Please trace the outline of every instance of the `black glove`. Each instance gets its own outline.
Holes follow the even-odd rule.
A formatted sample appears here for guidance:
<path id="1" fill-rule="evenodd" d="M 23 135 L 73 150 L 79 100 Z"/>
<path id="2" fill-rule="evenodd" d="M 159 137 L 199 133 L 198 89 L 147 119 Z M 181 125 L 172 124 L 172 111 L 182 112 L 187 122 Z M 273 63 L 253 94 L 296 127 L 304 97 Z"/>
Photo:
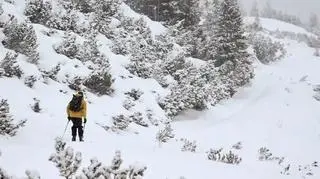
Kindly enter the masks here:
<path id="1" fill-rule="evenodd" d="M 84 117 L 84 123 L 88 122 L 87 121 L 86 117 L 85 119 Z"/>
<path id="2" fill-rule="evenodd" d="M 68 115 L 68 121 L 72 120 L 71 119 L 70 115 L 69 117 Z"/>

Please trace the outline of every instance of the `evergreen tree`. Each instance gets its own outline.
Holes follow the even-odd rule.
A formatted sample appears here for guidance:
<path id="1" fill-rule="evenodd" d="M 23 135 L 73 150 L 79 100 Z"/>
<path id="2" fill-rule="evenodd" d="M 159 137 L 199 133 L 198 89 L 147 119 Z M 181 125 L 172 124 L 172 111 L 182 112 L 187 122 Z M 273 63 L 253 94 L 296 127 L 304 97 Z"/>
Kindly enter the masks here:
<path id="1" fill-rule="evenodd" d="M 66 31 L 64 34 L 63 38 L 63 42 L 54 48 L 54 49 L 57 53 L 62 54 L 72 59 L 76 58 L 79 52 L 79 46 L 76 42 L 76 36 L 69 31 Z"/>
<path id="2" fill-rule="evenodd" d="M 219 67 L 219 73 L 224 77 L 226 82 L 233 86 L 241 86 L 247 83 L 249 79 L 253 77 L 253 69 L 251 65 L 253 63 L 248 59 L 249 55 L 247 52 L 248 45 L 246 42 L 246 37 L 244 36 L 243 21 L 237 1 L 238 0 L 223 0 L 221 6 L 221 14 L 220 12 L 215 33 L 215 37 L 217 40 L 216 52 L 214 64 L 215 64 L 215 67 Z"/>
<path id="3" fill-rule="evenodd" d="M 13 118 L 11 114 L 10 116 L 10 110 L 9 105 L 7 102 L 7 100 L 3 100 L 3 98 L 0 102 L 0 135 L 4 135 L 15 136 L 19 128 L 24 127 L 26 120 L 18 122 L 19 123 L 14 123 L 14 119 Z"/>
<path id="4" fill-rule="evenodd" d="M 313 13 L 314 14 L 311 14 L 309 21 L 309 27 L 312 32 L 317 34 L 320 35 L 320 21 L 317 14 Z"/>
<path id="5" fill-rule="evenodd" d="M 261 15 L 259 13 L 258 4 L 256 0 L 253 2 L 252 8 L 250 14 L 251 16 L 255 17 Z"/>
<path id="6" fill-rule="evenodd" d="M 51 16 L 52 5 L 49 1 L 43 2 L 43 0 L 27 0 L 25 9 L 24 13 L 29 19 L 32 23 L 37 23 L 45 25 L 50 18 Z"/>
<path id="7" fill-rule="evenodd" d="M 5 57 L 0 63 L 0 77 L 2 76 L 11 77 L 16 76 L 20 79 L 23 74 L 23 72 L 22 70 L 17 63 L 17 60 L 18 54 L 16 53 L 7 52 Z"/>
<path id="8" fill-rule="evenodd" d="M 38 46 L 36 33 L 32 25 L 29 25 L 25 22 L 18 24 L 17 19 L 13 19 L 11 22 L 6 25 L 3 31 L 6 37 L 2 43 L 5 47 L 14 50 L 27 56 L 29 61 L 30 62 L 36 64 L 38 63 L 39 58 L 39 54 L 37 51 Z"/>
<path id="9" fill-rule="evenodd" d="M 85 13 L 89 13 L 94 12 L 95 8 L 94 10 L 94 1 L 92 0 L 73 0 L 71 1 L 75 4 L 75 8 L 79 10 L 81 12 L 87 14 Z"/>
<path id="10" fill-rule="evenodd" d="M 66 142 L 65 142 L 60 138 L 56 138 L 55 145 L 56 153 L 51 154 L 50 158 L 49 156 L 49 161 L 51 161 L 57 165 L 55 166 L 59 169 L 60 175 L 60 176 L 64 177 L 67 179 L 71 179 L 72 176 L 76 173 L 80 166 L 82 161 L 82 156 L 80 152 L 77 152 L 75 155 L 72 147 L 67 147 L 66 149 Z"/>

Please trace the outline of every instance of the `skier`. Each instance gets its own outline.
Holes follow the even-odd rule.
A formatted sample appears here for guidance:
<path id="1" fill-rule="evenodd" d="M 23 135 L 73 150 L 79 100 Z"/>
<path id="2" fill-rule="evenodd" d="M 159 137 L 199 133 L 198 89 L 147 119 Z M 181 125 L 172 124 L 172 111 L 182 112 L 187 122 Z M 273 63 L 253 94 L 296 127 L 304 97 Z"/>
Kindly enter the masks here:
<path id="1" fill-rule="evenodd" d="M 73 124 L 72 128 L 71 126 L 72 134 L 72 141 L 74 141 L 76 140 L 77 130 L 78 132 L 79 140 L 82 141 L 83 141 L 83 133 L 82 118 L 84 121 L 84 125 L 87 121 L 86 115 L 87 111 L 87 104 L 85 100 L 84 99 L 83 92 L 80 91 L 75 94 L 74 93 L 72 99 L 69 103 L 67 107 L 67 113 L 69 122 L 71 120 Z"/>

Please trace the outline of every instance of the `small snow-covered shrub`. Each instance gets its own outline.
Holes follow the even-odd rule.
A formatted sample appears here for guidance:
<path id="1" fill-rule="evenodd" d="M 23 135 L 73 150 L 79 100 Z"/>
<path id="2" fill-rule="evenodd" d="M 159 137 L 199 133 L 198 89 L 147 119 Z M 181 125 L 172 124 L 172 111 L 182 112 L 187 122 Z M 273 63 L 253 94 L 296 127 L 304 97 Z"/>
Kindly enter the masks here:
<path id="1" fill-rule="evenodd" d="M 37 23 L 45 25 L 50 18 L 51 16 L 52 5 L 50 1 L 36 0 L 27 0 L 26 5 L 24 12 L 24 13 L 32 23 Z"/>
<path id="2" fill-rule="evenodd" d="M 47 71 L 41 70 L 43 78 L 49 78 L 55 81 L 57 81 L 57 77 L 56 77 L 60 70 L 61 70 L 61 66 L 62 65 L 58 64 L 56 66 L 49 71 Z"/>
<path id="3" fill-rule="evenodd" d="M 262 161 L 277 161 L 279 165 L 280 164 L 283 163 L 284 159 L 284 157 L 279 157 L 273 156 L 273 155 L 268 148 L 264 147 L 261 147 L 258 152 L 259 152 L 259 160 Z"/>
<path id="4" fill-rule="evenodd" d="M 107 166 L 104 165 L 95 158 L 91 158 L 89 167 L 83 168 L 82 172 L 83 173 L 75 178 L 78 179 L 95 179 L 99 178 L 112 179 L 142 179 L 144 175 L 144 173 L 147 168 L 146 166 L 137 164 L 129 165 L 129 168 L 121 168 L 121 166 L 123 162 L 123 160 L 121 156 L 121 151 L 117 150 L 114 157 L 111 162 L 111 165 Z"/>
<path id="5" fill-rule="evenodd" d="M 4 135 L 15 136 L 19 128 L 20 128 L 25 126 L 26 120 L 21 121 L 17 123 L 14 123 L 14 119 L 13 118 L 11 114 L 10 116 L 10 108 L 8 102 L 7 104 L 7 100 L 2 99 L 0 102 L 0 135 Z"/>
<path id="6" fill-rule="evenodd" d="M 129 116 L 130 120 L 138 125 L 140 125 L 144 127 L 148 127 L 148 125 L 144 120 L 143 116 L 141 112 L 134 112 L 133 114 Z"/>
<path id="7" fill-rule="evenodd" d="M 137 99 L 138 101 L 140 97 L 144 94 L 143 91 L 142 91 L 138 89 L 130 89 L 132 90 L 124 93 L 124 94 L 136 101 Z"/>
<path id="8" fill-rule="evenodd" d="M 149 66 L 145 63 L 141 61 L 133 61 L 128 65 L 127 64 L 126 69 L 132 74 L 144 79 L 146 79 L 150 78 L 152 74 L 151 70 L 151 66 Z"/>
<path id="9" fill-rule="evenodd" d="M 65 142 L 60 138 L 56 138 L 55 141 L 55 147 L 56 153 L 54 153 L 49 157 L 49 161 L 50 161 L 56 164 L 56 166 L 59 170 L 60 174 L 60 176 L 64 177 L 67 179 L 71 178 L 76 173 L 80 166 L 82 161 L 82 156 L 80 152 L 74 153 L 74 149 L 71 147 L 67 147 L 66 149 L 66 142 Z"/>
<path id="10" fill-rule="evenodd" d="M 155 118 L 154 112 L 150 109 L 147 109 L 146 111 L 146 115 L 148 119 L 152 125 L 157 126 L 159 125 L 159 120 Z"/>
<path id="11" fill-rule="evenodd" d="M 94 93 L 98 95 L 110 95 L 112 92 L 113 94 L 113 89 L 111 88 L 113 81 L 111 74 L 107 71 L 103 70 L 98 70 L 100 71 L 95 71 L 86 79 L 84 81 L 83 85 L 85 86 Z"/>
<path id="12" fill-rule="evenodd" d="M 243 149 L 242 148 L 242 144 L 243 143 L 239 142 L 235 144 L 231 147 L 237 150 Z"/>
<path id="13" fill-rule="evenodd" d="M 79 49 L 79 44 L 76 43 L 76 36 L 69 31 L 66 31 L 64 34 L 63 38 L 63 42 L 54 48 L 55 51 L 59 54 L 65 55 L 71 59 L 73 59 L 77 57 Z"/>
<path id="14" fill-rule="evenodd" d="M 165 128 L 157 132 L 159 133 L 156 134 L 156 138 L 157 140 L 160 144 L 163 143 L 167 142 L 169 139 L 174 137 L 173 130 L 171 127 L 170 123 L 166 124 Z"/>
<path id="15" fill-rule="evenodd" d="M 25 22 L 19 23 L 18 24 L 17 19 L 13 19 L 9 23 L 5 25 L 3 32 L 4 33 L 6 37 L 2 42 L 3 45 L 7 48 L 23 54 L 27 56 L 28 57 L 28 61 L 34 64 L 37 64 L 39 59 L 39 54 L 37 51 L 38 46 L 36 33 L 32 25 L 29 25 Z"/>
<path id="16" fill-rule="evenodd" d="M 35 102 L 33 106 L 32 105 L 32 110 L 37 113 L 39 113 L 41 110 L 39 102 L 40 104 L 40 100 L 39 100 L 35 98 L 33 99 Z"/>
<path id="17" fill-rule="evenodd" d="M 28 86 L 29 88 L 33 88 L 34 84 L 37 80 L 36 76 L 32 75 L 31 76 L 27 76 L 24 81 L 24 84 Z"/>
<path id="18" fill-rule="evenodd" d="M 123 107 L 128 110 L 130 110 L 134 105 L 135 107 L 135 104 L 131 98 L 127 98 L 123 103 Z"/>
<path id="19" fill-rule="evenodd" d="M 222 148 L 218 150 L 213 149 L 209 149 L 211 150 L 206 153 L 208 154 L 207 156 L 209 160 L 218 161 L 216 162 L 221 162 L 229 164 L 239 164 L 242 160 L 242 158 L 235 154 L 231 151 L 230 151 L 227 153 L 222 153 L 223 148 L 222 150 Z"/>
<path id="20" fill-rule="evenodd" d="M 256 35 L 251 38 L 251 43 L 253 46 L 254 51 L 256 55 L 259 60 L 260 61 L 265 64 L 279 60 L 283 58 L 286 52 L 285 51 L 283 44 L 282 44 L 279 42 L 273 42 L 271 38 L 266 36 L 260 35 Z"/>
<path id="21" fill-rule="evenodd" d="M 122 115 L 119 115 L 112 117 L 113 121 L 113 126 L 111 127 L 115 130 L 120 129 L 118 130 L 123 130 L 127 129 L 132 121 L 131 122 L 130 118 L 126 117 L 127 116 L 120 114 Z"/>
<path id="22" fill-rule="evenodd" d="M 77 91 L 81 90 L 81 86 L 83 82 L 83 79 L 81 77 L 77 76 L 76 76 L 70 81 L 68 81 L 68 87 L 73 90 Z"/>
<path id="23" fill-rule="evenodd" d="M 0 78 L 1 76 L 10 77 L 16 76 L 20 79 L 23 74 L 22 70 L 17 63 L 17 60 L 18 54 L 16 53 L 7 52 L 5 57 L 0 63 Z"/>
<path id="24" fill-rule="evenodd" d="M 181 149 L 181 151 L 185 151 L 196 152 L 197 145 L 195 140 L 193 141 L 192 142 L 187 139 L 182 139 L 180 140 L 184 143 Z"/>

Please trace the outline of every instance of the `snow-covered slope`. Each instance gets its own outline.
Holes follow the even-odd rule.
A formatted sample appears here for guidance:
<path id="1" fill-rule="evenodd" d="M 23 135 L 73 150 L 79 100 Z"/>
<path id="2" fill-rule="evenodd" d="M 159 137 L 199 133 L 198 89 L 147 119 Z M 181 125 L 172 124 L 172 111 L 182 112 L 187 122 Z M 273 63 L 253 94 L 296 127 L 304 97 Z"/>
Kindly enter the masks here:
<path id="1" fill-rule="evenodd" d="M 111 117 L 126 112 L 121 105 L 125 97 L 122 93 L 133 88 L 138 88 L 144 92 L 136 107 L 138 109 L 153 109 L 156 117 L 161 118 L 164 114 L 156 103 L 157 94 L 167 93 L 155 80 L 143 80 L 139 78 L 131 78 L 123 79 L 119 76 L 128 76 L 122 65 L 127 63 L 127 57 L 113 54 L 108 47 L 108 39 L 101 37 L 100 41 L 102 50 L 110 60 L 112 74 L 117 78 L 114 86 L 116 93 L 113 97 L 98 97 L 88 92 L 86 97 L 89 102 L 88 111 L 88 122 L 85 129 L 85 143 L 70 143 L 70 124 L 64 137 L 68 146 L 72 146 L 74 150 L 82 152 L 83 156 L 82 168 L 88 166 L 91 158 L 96 157 L 105 164 L 109 164 L 116 150 L 121 150 L 125 166 L 138 162 L 146 166 L 145 179 L 176 179 L 183 175 L 188 179 L 213 178 L 232 179 L 236 178 L 257 179 L 280 179 L 284 178 L 297 179 L 306 177 L 316 179 L 320 177 L 320 168 L 310 165 L 315 161 L 320 161 L 320 103 L 313 98 L 313 85 L 320 84 L 320 58 L 312 56 L 314 51 L 305 44 L 290 40 L 283 41 L 289 54 L 284 60 L 268 65 L 256 64 L 256 76 L 250 85 L 240 91 L 231 99 L 223 102 L 205 112 L 196 112 L 192 111 L 179 117 L 179 121 L 173 123 L 175 138 L 166 143 L 160 145 L 156 140 L 156 134 L 160 127 L 152 127 L 146 128 L 131 126 L 129 131 L 118 134 L 105 130 L 95 123 L 107 124 L 111 122 Z M 67 122 L 65 110 L 73 92 L 63 82 L 65 75 L 75 73 L 85 75 L 89 72 L 81 62 L 78 68 L 74 67 L 77 63 L 63 56 L 56 54 L 52 49 L 52 45 L 61 40 L 62 33 L 49 38 L 41 33 L 44 27 L 35 25 L 40 45 L 39 49 L 41 58 L 39 67 L 51 69 L 59 62 L 63 65 L 58 77 L 62 82 L 49 81 L 47 85 L 39 80 L 33 89 L 26 87 L 22 81 L 15 78 L 0 78 L 0 98 L 8 99 L 10 109 L 16 120 L 28 119 L 27 125 L 20 130 L 17 136 L 10 138 L 0 137 L 0 166 L 6 169 L 8 173 L 18 176 L 23 176 L 26 169 L 37 170 L 43 179 L 60 179 L 58 170 L 53 163 L 48 161 L 50 154 L 54 152 L 54 139 L 62 135 Z M 243 159 L 237 166 L 209 160 L 206 153 L 211 148 L 215 149 L 224 148 L 223 152 L 228 152 L 236 142 L 242 142 L 241 149 L 232 151 Z M 304 33 L 303 29 L 276 20 L 262 20 L 263 27 L 273 31 L 275 27 L 281 30 Z M 278 164 L 278 158 L 270 161 L 259 161 L 258 149 L 262 147 L 269 148 L 274 157 L 284 157 L 283 163 Z M 197 141 L 196 152 L 181 152 L 182 143 L 181 138 Z M 19 62 L 26 73 L 35 75 L 39 73 L 38 69 L 21 58 Z M 40 100 L 41 113 L 34 113 L 29 106 L 34 103 L 34 97 Z M 165 30 L 157 23 L 149 21 L 155 35 Z M 4 46 L 0 46 L 1 58 L 5 55 Z M 138 16 L 131 11 L 127 15 Z M 289 171 L 284 170 L 290 164 Z M 16 13 L 22 13 L 19 8 Z M 15 10 L 9 8 L 10 13 Z M 306 76 L 305 80 L 300 79 Z"/>

